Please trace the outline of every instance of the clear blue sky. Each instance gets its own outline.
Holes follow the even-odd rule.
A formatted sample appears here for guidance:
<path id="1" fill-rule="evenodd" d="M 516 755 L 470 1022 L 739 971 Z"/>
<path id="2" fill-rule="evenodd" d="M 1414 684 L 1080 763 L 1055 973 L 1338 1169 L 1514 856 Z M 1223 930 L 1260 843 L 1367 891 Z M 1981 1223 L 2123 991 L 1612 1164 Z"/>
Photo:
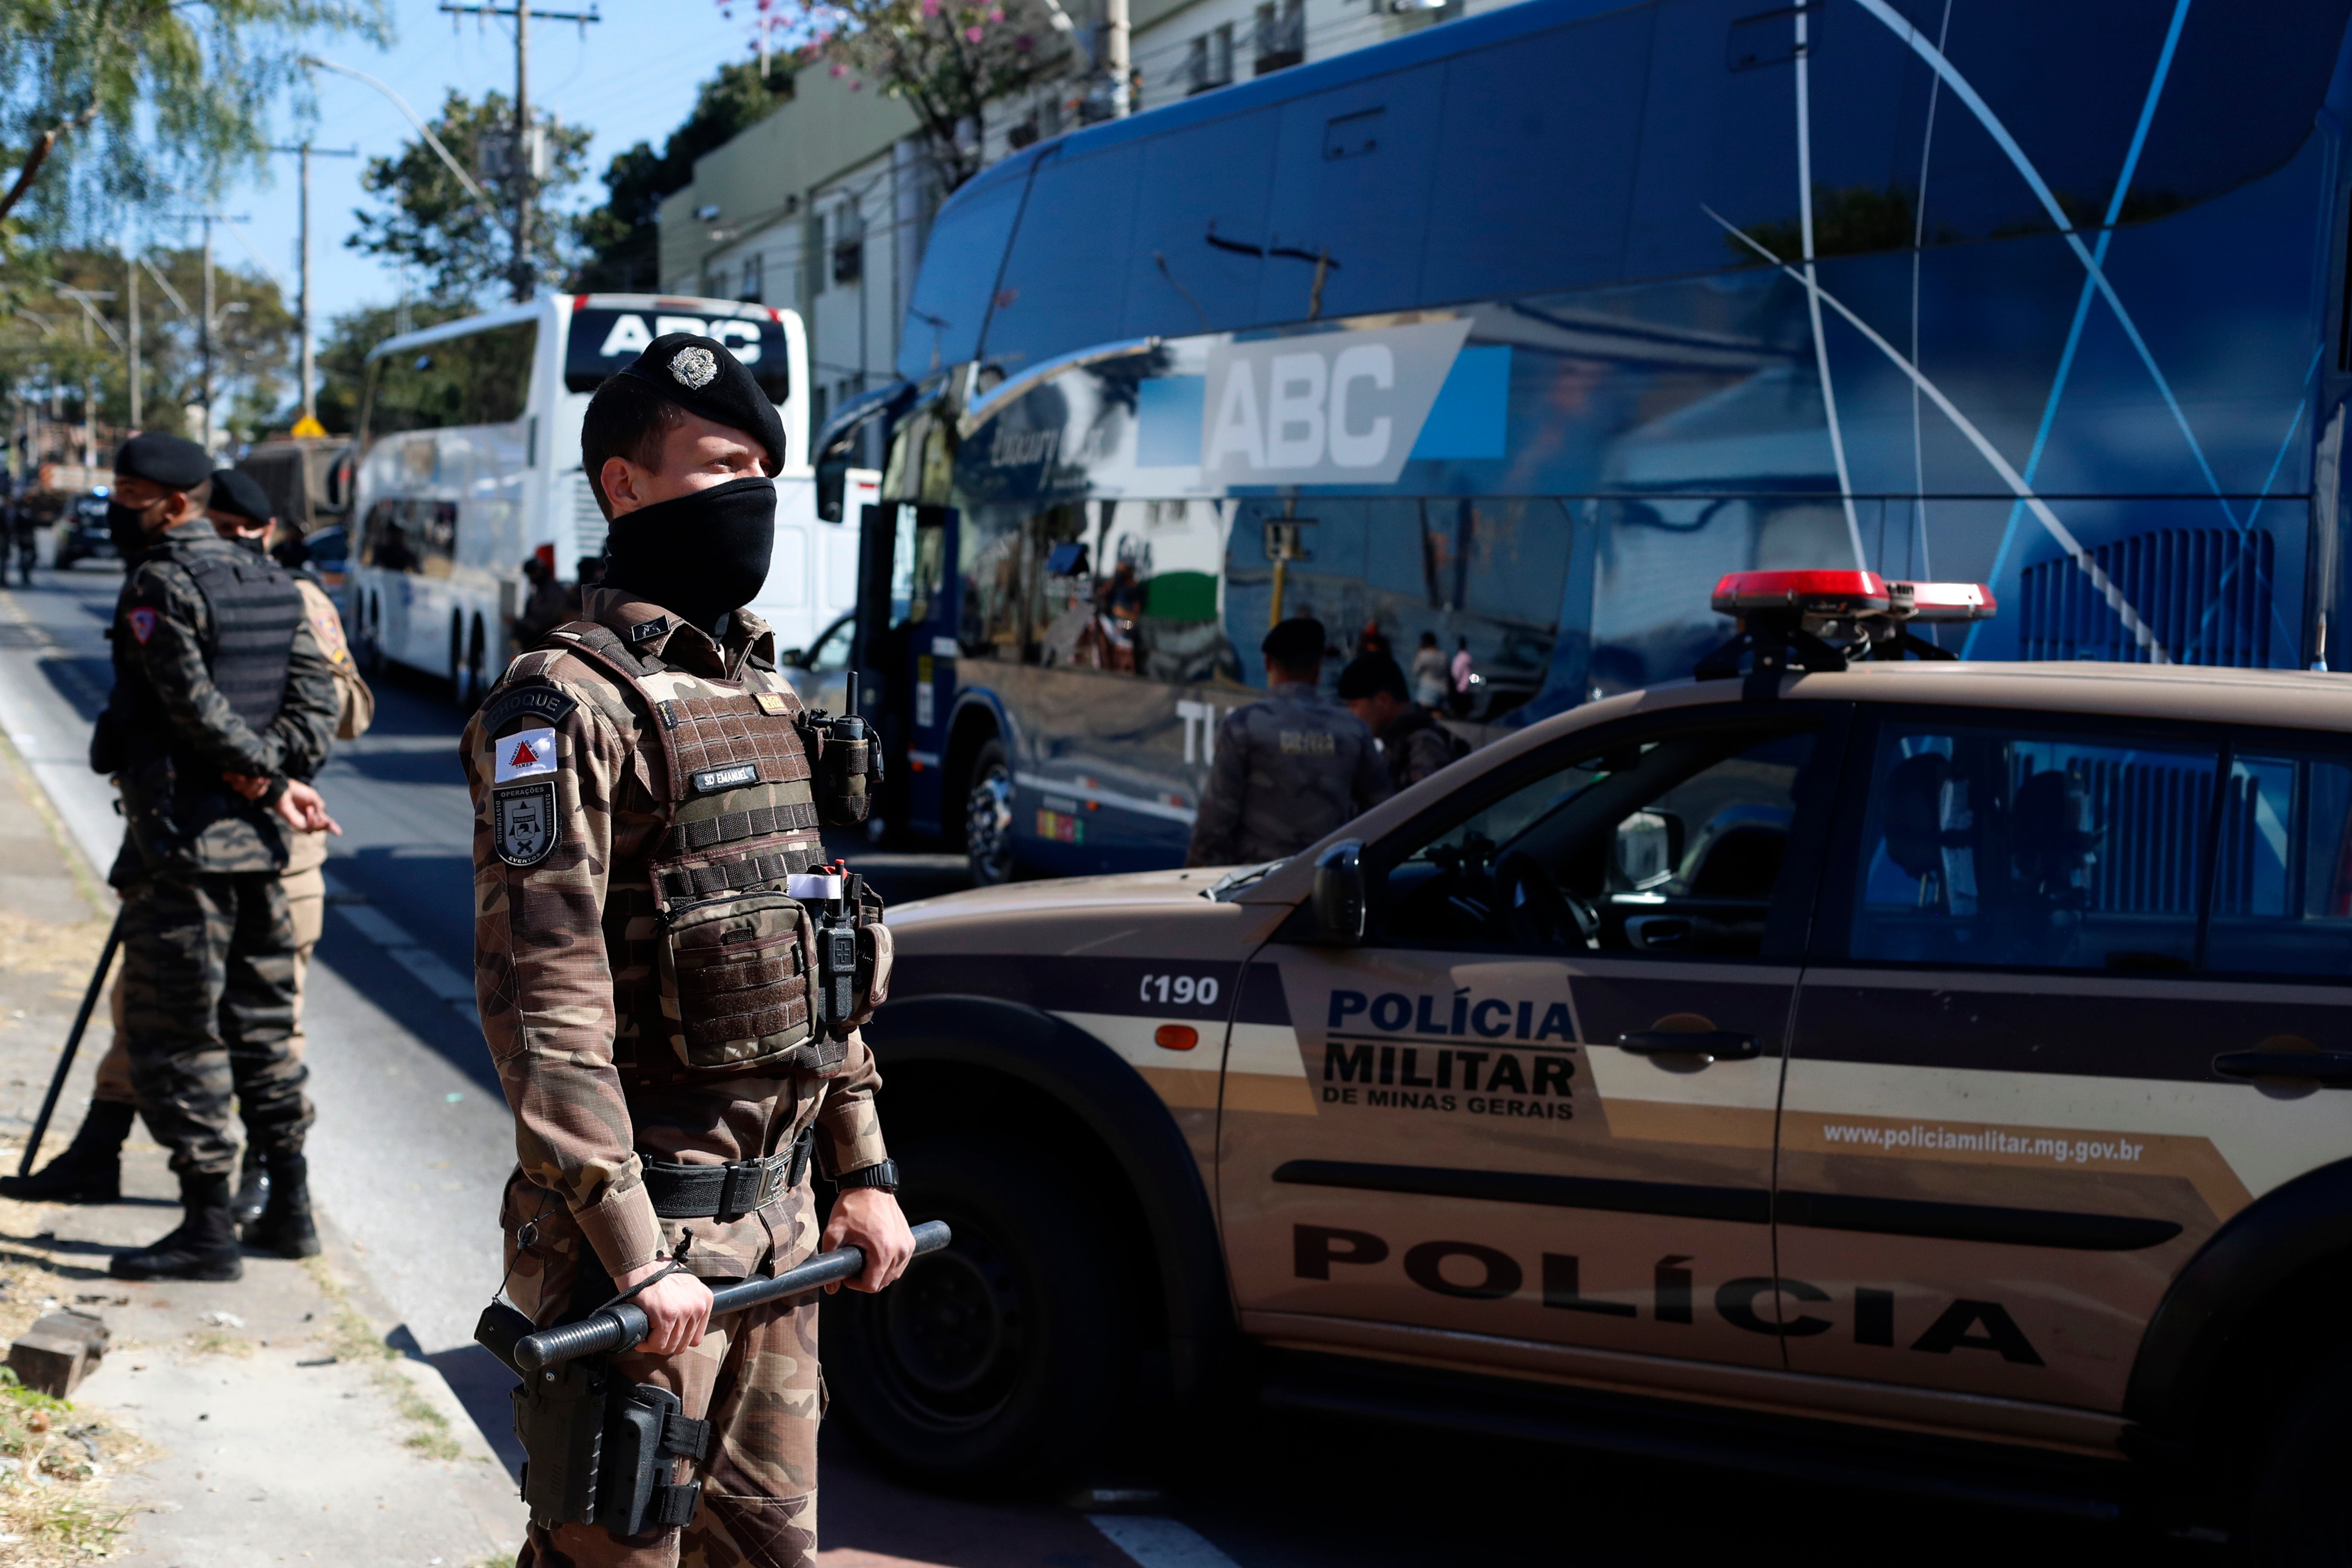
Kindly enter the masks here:
<path id="1" fill-rule="evenodd" d="M 697 87 L 720 62 L 749 58 L 748 5 L 728 21 L 712 0 L 601 0 L 604 21 L 585 28 L 535 19 L 530 37 L 531 100 L 566 123 L 593 131 L 589 166 L 598 174 L 613 154 L 641 139 L 658 146 L 690 108 Z M 312 247 L 319 331 L 335 314 L 360 305 L 394 301 L 404 287 L 397 272 L 343 245 L 365 196 L 358 182 L 365 156 L 388 154 L 415 134 L 397 109 L 372 88 L 346 77 L 318 72 L 320 119 L 311 137 L 319 147 L 358 147 L 363 157 L 313 160 Z M 434 0 L 391 0 L 397 38 L 387 52 L 346 39 L 318 43 L 311 52 L 370 73 L 389 84 L 428 121 L 451 87 L 475 96 L 493 88 L 510 96 L 515 83 L 512 22 L 444 16 Z M 219 211 L 252 218 L 235 228 L 284 283 L 290 307 L 296 285 L 299 184 L 294 156 L 274 157 L 269 184 L 244 181 L 224 195 Z M 234 238 L 216 232 L 215 256 L 225 263 L 251 268 L 255 258 Z M 184 232 L 159 226 L 144 236 L 150 244 L 194 243 L 196 226 Z M 289 144 L 301 139 L 290 114 L 281 113 L 278 141 Z M 538 0 L 538 9 L 589 10 L 586 0 Z M 592 174 L 583 191 L 601 201 L 604 186 Z"/>

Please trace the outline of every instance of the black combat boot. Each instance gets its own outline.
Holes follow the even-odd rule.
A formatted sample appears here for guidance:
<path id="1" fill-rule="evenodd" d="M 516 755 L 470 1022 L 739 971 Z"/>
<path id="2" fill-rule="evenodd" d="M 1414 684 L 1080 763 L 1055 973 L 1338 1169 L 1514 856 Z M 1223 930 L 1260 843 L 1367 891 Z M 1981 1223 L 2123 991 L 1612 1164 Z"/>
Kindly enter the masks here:
<path id="1" fill-rule="evenodd" d="M 249 1225 L 260 1216 L 268 1204 L 271 1190 L 271 1182 L 268 1167 L 255 1147 L 249 1142 L 244 1152 L 236 1191 L 231 1205 L 234 1217 L 240 1226 Z"/>
<path id="2" fill-rule="evenodd" d="M 114 1203 L 120 1200 L 121 1150 L 135 1117 L 133 1107 L 117 1102 L 93 1100 L 72 1142 L 43 1169 L 30 1176 L 0 1178 L 0 1195 L 19 1201 L 85 1204 Z"/>
<path id="3" fill-rule="evenodd" d="M 109 1273 L 116 1279 L 228 1281 L 242 1278 L 242 1255 L 230 1209 L 231 1189 L 229 1176 L 184 1173 L 181 1179 L 184 1217 L 182 1226 L 147 1247 L 114 1258 Z"/>
<path id="4" fill-rule="evenodd" d="M 258 1217 L 244 1226 L 243 1238 L 247 1246 L 293 1259 L 316 1256 L 321 1251 L 307 1193 L 307 1162 L 304 1154 L 273 1155 L 268 1160 L 268 1203 Z"/>

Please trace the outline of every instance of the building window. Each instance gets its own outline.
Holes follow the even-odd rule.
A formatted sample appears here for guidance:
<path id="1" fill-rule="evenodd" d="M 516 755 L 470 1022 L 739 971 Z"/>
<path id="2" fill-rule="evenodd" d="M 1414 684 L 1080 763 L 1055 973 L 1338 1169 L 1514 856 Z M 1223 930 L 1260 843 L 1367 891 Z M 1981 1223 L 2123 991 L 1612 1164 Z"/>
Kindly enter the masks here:
<path id="1" fill-rule="evenodd" d="M 1255 74 L 1263 75 L 1300 63 L 1305 58 L 1305 23 L 1303 0 L 1269 0 L 1256 7 L 1255 26 Z"/>
<path id="2" fill-rule="evenodd" d="M 1233 79 L 1233 26 L 1229 22 L 1191 39 L 1185 75 L 1188 93 L 1198 93 L 1229 84 Z"/>
<path id="3" fill-rule="evenodd" d="M 741 287 L 738 297 L 741 301 L 752 303 L 764 303 L 764 254 L 756 252 L 744 258 L 741 266 Z"/>
<path id="4" fill-rule="evenodd" d="M 832 216 L 831 280 L 835 284 L 856 284 L 862 278 L 865 227 L 861 207 L 854 201 L 835 208 Z"/>
<path id="5" fill-rule="evenodd" d="M 707 264 L 704 269 L 700 291 L 704 298 L 722 299 L 727 297 L 726 268 L 721 265 Z"/>

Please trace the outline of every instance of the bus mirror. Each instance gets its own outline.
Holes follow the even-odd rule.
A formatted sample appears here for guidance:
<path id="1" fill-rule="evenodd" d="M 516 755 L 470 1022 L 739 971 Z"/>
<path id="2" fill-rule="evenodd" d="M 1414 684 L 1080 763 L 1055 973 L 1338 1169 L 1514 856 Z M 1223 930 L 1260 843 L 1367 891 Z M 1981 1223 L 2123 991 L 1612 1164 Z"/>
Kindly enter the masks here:
<path id="1" fill-rule="evenodd" d="M 815 467 L 816 507 L 821 521 L 838 523 L 844 520 L 847 473 L 851 466 L 852 440 L 845 437 L 835 441 L 821 453 Z"/>
<path id="2" fill-rule="evenodd" d="M 1326 941 L 1347 945 L 1360 944 L 1365 938 L 1367 902 L 1365 881 L 1360 862 L 1362 844 L 1356 840 L 1346 840 L 1329 847 L 1317 860 L 1311 901 L 1317 924 Z"/>

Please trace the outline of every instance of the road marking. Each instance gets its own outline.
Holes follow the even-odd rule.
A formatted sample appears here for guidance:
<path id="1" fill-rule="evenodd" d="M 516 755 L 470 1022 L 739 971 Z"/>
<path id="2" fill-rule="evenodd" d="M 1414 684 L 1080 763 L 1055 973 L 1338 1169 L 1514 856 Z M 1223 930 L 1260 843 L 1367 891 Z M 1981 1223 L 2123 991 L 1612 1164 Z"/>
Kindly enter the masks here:
<path id="1" fill-rule="evenodd" d="M 459 1012 L 477 1031 L 480 1024 L 473 981 L 415 939 L 401 925 L 376 909 L 329 870 L 324 879 L 329 900 L 362 935 L 378 946 L 435 997 Z"/>
<path id="2" fill-rule="evenodd" d="M 1141 1568 L 1239 1568 L 1233 1559 L 1199 1533 L 1179 1521 L 1166 1517 L 1104 1513 L 1085 1516 L 1095 1528 Z"/>

